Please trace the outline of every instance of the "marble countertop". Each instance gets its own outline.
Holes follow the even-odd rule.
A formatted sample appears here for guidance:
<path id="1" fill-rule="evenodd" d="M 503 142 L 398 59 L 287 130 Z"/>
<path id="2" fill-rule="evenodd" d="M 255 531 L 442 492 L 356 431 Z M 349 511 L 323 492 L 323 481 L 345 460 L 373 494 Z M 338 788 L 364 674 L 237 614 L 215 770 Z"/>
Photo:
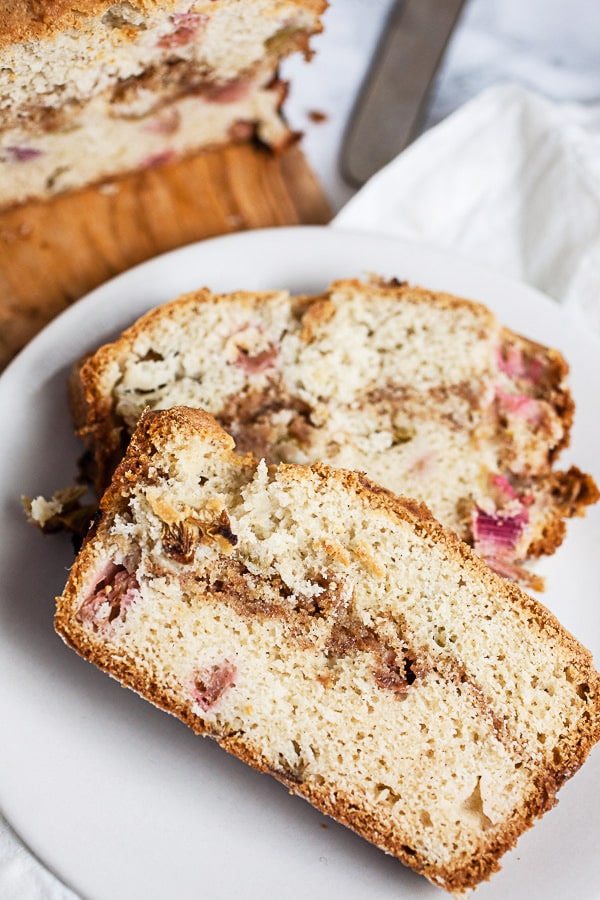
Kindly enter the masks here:
<path id="1" fill-rule="evenodd" d="M 447 50 L 434 85 L 423 128 L 431 127 L 485 88 L 500 82 L 514 81 L 551 99 L 589 104 L 600 102 L 600 3 L 596 0 L 468 0 Z M 347 121 L 393 0 L 332 0 L 324 18 L 325 32 L 313 40 L 314 58 L 308 65 L 299 59 L 288 60 L 283 75 L 292 82 L 286 108 L 288 117 L 293 127 L 304 132 L 303 148 L 327 194 L 334 212 L 341 208 L 356 190 L 342 181 L 338 168 L 338 157 Z M 310 116 L 316 112 L 324 115 L 323 121 L 314 121 Z"/>

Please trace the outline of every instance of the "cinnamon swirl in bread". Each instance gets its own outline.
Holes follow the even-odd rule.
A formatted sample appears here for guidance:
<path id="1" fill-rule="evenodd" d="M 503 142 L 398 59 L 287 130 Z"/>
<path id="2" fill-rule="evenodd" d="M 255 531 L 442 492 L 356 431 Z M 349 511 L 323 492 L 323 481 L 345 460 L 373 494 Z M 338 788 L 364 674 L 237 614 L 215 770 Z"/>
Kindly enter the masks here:
<path id="1" fill-rule="evenodd" d="M 391 491 L 425 501 L 435 516 L 471 545 L 501 574 L 536 587 L 540 582 L 522 564 L 535 556 L 552 553 L 563 539 L 567 517 L 581 514 L 599 495 L 593 480 L 574 467 L 562 472 L 554 465 L 561 449 L 568 444 L 574 405 L 566 382 L 567 364 L 559 352 L 532 342 L 504 328 L 485 306 L 408 285 L 339 281 L 318 297 L 290 297 L 286 292 L 215 294 L 203 289 L 150 312 L 113 343 L 98 350 L 73 374 L 72 393 L 77 428 L 93 457 L 98 489 L 102 491 L 145 407 L 160 408 L 181 404 L 207 409 L 234 436 L 237 446 L 271 462 L 311 463 L 319 461 L 362 472 Z"/>
<path id="2" fill-rule="evenodd" d="M 587 652 L 543 606 L 491 570 L 455 535 L 441 528 L 421 504 L 389 494 L 359 474 L 319 464 L 310 467 L 281 464 L 275 468 L 233 452 L 233 439 L 204 411 L 180 408 L 145 413 L 102 501 L 99 518 L 74 564 L 56 612 L 56 629 L 81 655 L 259 770 L 273 774 L 296 793 L 442 887 L 457 894 L 489 877 L 522 832 L 555 803 L 557 788 L 576 771 L 600 736 L 600 679 Z"/>

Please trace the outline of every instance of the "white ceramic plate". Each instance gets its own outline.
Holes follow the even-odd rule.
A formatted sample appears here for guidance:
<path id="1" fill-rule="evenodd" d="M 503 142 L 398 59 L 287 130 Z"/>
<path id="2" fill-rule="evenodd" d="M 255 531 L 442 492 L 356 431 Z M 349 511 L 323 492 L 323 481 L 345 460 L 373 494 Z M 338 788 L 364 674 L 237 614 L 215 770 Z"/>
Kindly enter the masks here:
<path id="1" fill-rule="evenodd" d="M 90 900 L 198 900 L 260 900 L 264 898 L 372 900 L 437 897 L 441 892 L 345 829 L 329 821 L 269 777 L 259 775 L 79 659 L 52 633 L 53 597 L 62 590 L 73 553 L 65 537 L 45 537 L 24 522 L 19 495 L 47 494 L 71 482 L 80 448 L 71 434 L 66 395 L 67 372 L 75 359 L 111 336 L 148 308 L 204 284 L 215 290 L 283 288 L 299 292 L 320 290 L 332 279 L 376 272 L 485 301 L 506 324 L 539 341 L 560 347 L 570 361 L 577 412 L 571 451 L 564 456 L 599 478 L 600 418 L 600 343 L 542 295 L 447 254 L 405 243 L 322 228 L 299 228 L 252 232 L 203 242 L 155 259 L 113 280 L 67 311 L 32 342 L 0 378 L 0 723 L 0 808 L 35 853 L 70 886 Z M 478 890 L 477 897 L 500 900 L 593 900 L 600 899 L 600 753 L 597 749 L 581 772 L 562 790 L 560 804 L 519 841 L 518 849 L 505 857 L 502 872 Z M 600 596 L 598 572 L 600 509 L 570 524 L 568 540 L 553 558 L 538 566 L 549 582 L 544 602 L 600 657 Z"/>

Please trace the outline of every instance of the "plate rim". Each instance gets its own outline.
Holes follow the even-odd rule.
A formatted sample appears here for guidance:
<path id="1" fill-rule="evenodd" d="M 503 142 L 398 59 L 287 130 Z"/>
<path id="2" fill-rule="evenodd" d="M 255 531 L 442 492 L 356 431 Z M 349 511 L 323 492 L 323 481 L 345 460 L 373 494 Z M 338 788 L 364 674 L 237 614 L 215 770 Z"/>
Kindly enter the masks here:
<path id="1" fill-rule="evenodd" d="M 394 237 L 327 226 L 287 226 L 227 234 L 189 244 L 143 262 L 100 285 L 67 308 L 30 341 L 10 363 L 0 377 L 0 414 L 5 393 L 11 390 L 11 383 L 18 380 L 52 344 L 55 337 L 76 324 L 91 309 L 104 302 L 105 297 L 150 274 L 157 268 L 193 257 L 198 251 L 205 253 L 218 245 L 235 249 L 238 243 L 267 242 L 273 238 L 277 241 L 296 240 L 299 233 L 313 236 L 318 239 L 325 233 L 331 238 L 344 242 L 365 242 L 386 246 L 433 256 L 445 265 L 465 267 L 477 277 L 481 277 L 487 284 L 488 278 L 507 291 L 516 289 L 546 310 L 552 310 L 551 317 L 564 324 L 573 319 L 572 310 L 567 310 L 538 290 L 495 271 L 486 265 L 455 254 L 447 249 Z M 61 869 L 44 861 L 44 865 L 66 884 Z M 587 338 L 600 347 L 595 335 L 588 334 Z M 33 848 L 32 853 L 40 859 L 38 852 Z M 27 846 L 33 845 L 25 838 Z M 0 605 L 4 601 L 0 595 Z M 486 302 L 484 297 L 479 302 Z"/>
<path id="2" fill-rule="evenodd" d="M 448 265 L 466 267 L 484 280 L 491 279 L 495 284 L 504 286 L 507 292 L 514 289 L 527 293 L 534 302 L 540 302 L 566 319 L 581 323 L 579 311 L 576 307 L 566 307 L 550 297 L 538 288 L 496 270 L 490 265 L 431 242 L 423 242 L 382 233 L 331 225 L 298 225 L 276 226 L 229 233 L 215 236 L 186 244 L 140 262 L 100 284 L 64 308 L 24 345 L 0 374 L 0 386 L 7 374 L 12 378 L 12 369 L 21 367 L 23 357 L 27 358 L 48 340 L 48 336 L 64 327 L 64 323 L 83 315 L 85 309 L 101 301 L 103 296 L 163 265 L 168 261 L 183 260 L 213 247 L 273 239 L 295 239 L 296 235 L 333 235 L 337 238 L 370 242 L 375 242 L 381 245 L 396 246 L 404 250 L 430 254 Z M 587 335 L 600 346 L 600 336 L 590 331 Z M 486 303 L 484 299 L 469 297 L 477 302 Z"/>

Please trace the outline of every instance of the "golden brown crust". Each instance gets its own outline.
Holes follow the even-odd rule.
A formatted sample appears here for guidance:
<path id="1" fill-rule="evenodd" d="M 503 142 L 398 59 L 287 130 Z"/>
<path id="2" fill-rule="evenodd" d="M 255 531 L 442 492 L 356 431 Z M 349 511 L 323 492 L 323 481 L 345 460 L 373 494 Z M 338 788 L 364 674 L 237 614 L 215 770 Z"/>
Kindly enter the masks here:
<path id="1" fill-rule="evenodd" d="M 219 734 L 186 706 L 164 692 L 152 677 L 140 677 L 136 659 L 115 660 L 107 653 L 101 653 L 80 628 L 72 638 L 69 618 L 58 613 L 55 622 L 57 630 L 71 647 L 95 665 L 158 707 L 176 716 L 197 734 L 214 738 L 222 748 L 262 773 L 271 774 L 288 787 L 291 792 L 306 799 L 319 810 L 352 830 L 385 852 L 390 853 L 417 872 L 449 891 L 460 894 L 486 880 L 500 868 L 499 858 L 514 847 L 520 835 L 534 824 L 536 820 L 556 804 L 556 794 L 562 783 L 571 776 L 588 754 L 600 734 L 600 721 L 596 726 L 595 735 L 581 734 L 579 741 L 573 739 L 568 747 L 569 754 L 560 771 L 552 772 L 541 766 L 532 775 L 532 786 L 528 803 L 502 827 L 494 829 L 483 852 L 476 857 L 469 857 L 460 868 L 449 869 L 442 866 L 433 866 L 409 845 L 409 837 L 398 830 L 384 834 L 377 819 L 367 811 L 358 810 L 353 798 L 335 789 L 333 793 L 329 785 L 319 786 L 305 784 L 281 770 L 274 770 L 257 746 L 237 735 Z"/>
<path id="2" fill-rule="evenodd" d="M 527 360 L 543 361 L 541 376 L 538 383 L 533 386 L 533 396 L 550 404 L 560 419 L 562 428 L 561 438 L 550 452 L 550 462 L 556 459 L 562 451 L 569 446 L 571 429 L 573 424 L 575 409 L 574 401 L 566 385 L 566 380 L 569 374 L 569 365 L 561 353 L 557 349 L 546 346 L 519 335 L 514 334 L 507 329 L 502 329 L 501 336 L 505 346 L 516 346 Z"/>
<path id="3" fill-rule="evenodd" d="M 223 295 L 214 295 L 207 287 L 182 295 L 174 300 L 143 315 L 112 344 L 104 345 L 91 357 L 77 364 L 72 373 L 70 393 L 76 431 L 87 447 L 97 455 L 97 471 L 96 488 L 101 494 L 123 450 L 121 443 L 123 424 L 117 417 L 111 404 L 107 403 L 102 386 L 102 381 L 116 354 L 130 351 L 138 338 L 162 321 L 175 320 L 185 312 L 203 304 L 268 303 L 274 296 L 289 296 L 278 292 L 257 292 L 238 291 Z M 451 309 L 467 309 L 483 317 L 482 325 L 495 322 L 493 315 L 484 305 L 443 293 L 433 293 L 417 286 L 379 282 L 374 287 L 380 296 L 407 299 L 415 303 L 430 304 L 433 298 L 443 307 Z M 357 279 L 334 281 L 326 295 L 289 299 L 297 314 L 302 314 L 302 339 L 308 343 L 314 339 L 315 328 L 330 318 L 332 305 L 328 294 L 338 290 L 363 290 L 364 284 Z"/>
<path id="4" fill-rule="evenodd" d="M 182 295 L 172 302 L 151 310 L 138 319 L 132 326 L 124 331 L 115 343 L 104 345 L 92 356 L 87 357 L 77 363 L 72 371 L 69 386 L 70 403 L 76 431 L 86 447 L 94 453 L 94 483 L 99 497 L 108 483 L 116 465 L 123 456 L 129 437 L 122 421 L 116 413 L 110 397 L 105 396 L 102 382 L 106 372 L 112 366 L 115 351 L 131 351 L 137 339 L 156 324 L 169 320 L 176 321 L 179 315 L 202 304 L 248 303 L 266 302 L 277 296 L 288 297 L 280 292 L 264 292 L 260 294 L 242 291 L 226 295 L 214 295 L 207 287 Z"/>
<path id="5" fill-rule="evenodd" d="M 159 411 L 145 411 L 140 420 L 140 426 L 133 435 L 125 455 L 115 470 L 112 481 L 101 501 L 100 508 L 104 511 L 121 508 L 132 486 L 140 482 L 147 483 L 154 477 L 149 474 L 154 465 L 154 443 L 157 436 L 162 442 L 167 435 L 176 435 L 185 430 L 211 443 L 227 457 L 228 461 L 242 468 L 249 464 L 254 468 L 254 463 L 251 456 L 241 457 L 233 452 L 234 444 L 233 438 L 220 428 L 212 416 L 202 410 L 180 407 L 169 411 L 172 415 L 166 416 Z"/>
<path id="6" fill-rule="evenodd" d="M 101 16 L 114 4 L 108 0 L 80 0 L 76 6 L 69 0 L 5 0 L 0 6 L 0 50 L 12 44 L 49 38 L 60 32 L 72 29 L 78 30 L 84 18 Z M 134 0 L 136 8 L 147 14 L 157 11 L 166 12 L 176 6 L 175 0 Z M 297 6 L 312 12 L 317 16 L 321 15 L 327 7 L 327 0 L 288 0 Z M 213 11 L 219 6 L 228 5 L 227 0 L 214 0 L 206 7 Z M 202 4 L 196 4 L 199 10 Z"/>
<path id="7" fill-rule="evenodd" d="M 80 0 L 76 8 L 70 0 L 5 0 L 0 7 L 0 49 L 15 43 L 39 40 L 50 37 L 61 31 L 81 28 L 82 18 L 100 16 L 113 4 L 104 0 Z M 174 7 L 174 0 L 163 3 L 158 0 L 136 0 L 136 6 L 143 12 L 150 12 L 156 9 Z"/>
<path id="8" fill-rule="evenodd" d="M 444 528 L 431 514 L 426 505 L 410 498 L 398 496 L 372 482 L 362 473 L 333 468 L 323 463 L 317 463 L 308 467 L 286 464 L 278 466 L 280 477 L 303 481 L 306 471 L 311 471 L 325 483 L 338 484 L 370 509 L 385 512 L 392 521 L 404 521 L 410 523 L 417 534 L 436 544 L 445 546 L 450 556 L 461 560 L 461 565 L 493 593 L 505 597 L 508 604 L 517 606 L 547 634 L 569 650 L 600 688 L 599 677 L 593 668 L 591 654 L 571 635 L 563 628 L 557 618 L 543 605 L 529 596 L 515 584 L 508 581 L 490 569 L 482 559 L 454 533 Z M 164 441 L 166 435 L 189 432 L 190 436 L 198 435 L 221 452 L 223 463 L 252 470 L 257 464 L 250 453 L 240 457 L 234 450 L 235 442 L 211 415 L 202 410 L 183 407 L 167 410 L 145 411 L 124 458 L 117 469 L 110 487 L 104 495 L 101 505 L 103 511 L 122 506 L 132 486 L 148 477 L 149 470 L 153 465 L 155 440 Z"/>
<path id="9" fill-rule="evenodd" d="M 600 492 L 593 478 L 573 465 L 566 471 L 555 471 L 550 474 L 546 483 L 546 489 L 554 499 L 556 515 L 548 519 L 538 538 L 529 545 L 528 552 L 531 557 L 538 557 L 544 555 L 551 555 L 562 543 L 566 534 L 566 519 L 584 515 L 586 507 L 597 503 L 600 498 Z"/>
<path id="10" fill-rule="evenodd" d="M 454 533 L 444 528 L 432 515 L 426 505 L 413 499 L 396 495 L 369 480 L 364 474 L 331 467 L 324 463 L 317 463 L 308 467 L 286 464 L 278 465 L 279 477 L 302 481 L 307 470 L 317 475 L 323 482 L 340 485 L 368 508 L 385 512 L 392 521 L 405 521 L 412 525 L 416 533 L 439 545 L 445 546 L 450 556 L 460 559 L 462 567 L 479 580 L 493 593 L 505 597 L 507 603 L 521 607 L 529 619 L 533 619 L 544 632 L 570 650 L 600 688 L 599 677 L 593 668 L 591 654 L 571 635 L 565 631 L 558 620 L 549 610 L 518 587 L 491 570 L 481 558 Z M 123 498 L 129 487 L 145 476 L 152 463 L 154 443 L 158 437 L 163 442 L 165 434 L 189 431 L 190 435 L 199 435 L 221 450 L 224 464 L 255 468 L 256 462 L 250 453 L 240 457 L 234 450 L 235 442 L 211 415 L 202 410 L 179 407 L 169 410 L 145 411 L 125 457 L 116 472 L 113 482 L 102 503 L 103 510 L 109 508 L 115 497 Z"/>
<path id="11" fill-rule="evenodd" d="M 306 343 L 311 343 L 315 338 L 320 327 L 328 322 L 335 314 L 335 308 L 332 302 L 328 298 L 324 297 L 310 303 L 302 317 L 302 329 L 300 333 L 300 340 Z"/>
<path id="12" fill-rule="evenodd" d="M 499 859 L 515 845 L 520 835 L 534 824 L 536 820 L 556 804 L 556 794 L 564 780 L 571 776 L 589 752 L 600 730 L 597 724 L 595 739 L 583 734 L 579 743 L 572 740 L 569 749 L 570 755 L 560 771 L 552 772 L 540 765 L 532 775 L 532 786 L 527 804 L 501 828 L 495 828 L 481 854 L 465 859 L 463 867 L 451 869 L 441 866 L 433 866 L 409 845 L 410 838 L 399 830 L 383 833 L 377 819 L 367 811 L 358 810 L 354 799 L 327 785 L 317 786 L 306 784 L 283 771 L 273 769 L 257 746 L 237 735 L 220 734 L 209 726 L 188 707 L 164 692 L 152 677 L 140 677 L 136 659 L 114 660 L 110 655 L 99 652 L 96 645 L 88 641 L 82 629 L 72 640 L 69 631 L 69 622 L 57 615 L 56 624 L 57 630 L 75 650 L 91 662 L 158 707 L 176 716 L 197 734 L 212 737 L 228 752 L 259 771 L 273 776 L 286 785 L 291 792 L 306 799 L 319 810 L 349 828 L 384 851 L 393 855 L 418 873 L 454 893 L 461 893 L 488 879 L 500 868 Z"/>
<path id="13" fill-rule="evenodd" d="M 433 301 L 442 308 L 458 311 L 468 311 L 481 319 L 482 327 L 493 326 L 496 322 L 496 318 L 489 308 L 478 302 L 442 291 L 434 291 L 420 285 L 394 279 L 387 281 L 373 276 L 369 282 L 370 287 L 377 291 L 380 296 L 406 300 L 418 304 L 429 304 Z M 365 284 L 358 279 L 335 280 L 330 287 L 330 292 L 341 290 L 362 290 Z"/>
<path id="14" fill-rule="evenodd" d="M 69 374 L 67 386 L 69 405 L 74 426 L 77 433 L 81 436 L 88 423 L 88 419 L 92 414 L 91 407 L 91 401 L 92 391 L 87 389 L 87 380 L 82 371 L 87 360 L 91 357 L 90 353 L 77 361 L 72 368 Z"/>
<path id="15" fill-rule="evenodd" d="M 309 472 L 325 485 L 343 489 L 348 495 L 348 502 L 388 516 L 390 520 L 408 522 L 417 534 L 428 542 L 444 547 L 446 558 L 460 560 L 462 571 L 522 614 L 524 625 L 535 623 L 550 642 L 567 649 L 591 705 L 574 730 L 561 738 L 550 759 L 533 767 L 530 790 L 520 808 L 489 832 L 478 856 L 465 856 L 451 867 L 433 865 L 410 845 L 410 836 L 398 828 L 385 831 L 375 813 L 357 807 L 355 799 L 329 784 L 317 785 L 306 782 L 300 774 L 272 767 L 258 747 L 237 733 L 220 732 L 193 712 L 191 707 L 160 686 L 149 671 L 140 670 L 138 659 L 123 657 L 115 659 L 105 646 L 91 638 L 72 613 L 102 560 L 101 549 L 89 540 L 73 569 L 64 596 L 57 599 L 56 630 L 80 654 L 159 707 L 178 717 L 197 733 L 214 737 L 225 750 L 262 772 L 268 772 L 321 810 L 445 889 L 459 894 L 489 878 L 499 867 L 499 858 L 515 844 L 519 835 L 556 802 L 556 794 L 562 783 L 576 771 L 600 736 L 600 677 L 593 667 L 591 656 L 559 623 L 549 611 L 518 588 L 495 574 L 453 534 L 444 530 L 423 505 L 381 489 L 359 473 L 334 469 L 322 463 L 308 468 L 291 465 L 279 466 L 279 479 L 303 482 Z M 210 415 L 197 409 L 179 408 L 167 411 L 145 412 L 101 506 L 105 512 L 119 511 L 136 485 L 150 479 L 156 446 L 185 443 L 198 436 L 210 445 L 224 466 L 247 467 L 249 478 L 258 463 L 249 456 L 239 458 L 233 449 L 233 441 Z M 455 673 L 457 682 L 468 687 L 468 680 Z M 508 744 L 514 739 L 507 733 Z M 471 685 L 476 696 L 479 689 Z"/>
<path id="16" fill-rule="evenodd" d="M 85 359 L 76 364 L 70 375 L 68 387 L 70 406 L 76 432 L 90 453 L 91 463 L 88 469 L 89 476 L 92 480 L 99 496 L 119 461 L 126 447 L 123 424 L 115 414 L 112 404 L 102 397 L 93 378 L 89 377 Z"/>

